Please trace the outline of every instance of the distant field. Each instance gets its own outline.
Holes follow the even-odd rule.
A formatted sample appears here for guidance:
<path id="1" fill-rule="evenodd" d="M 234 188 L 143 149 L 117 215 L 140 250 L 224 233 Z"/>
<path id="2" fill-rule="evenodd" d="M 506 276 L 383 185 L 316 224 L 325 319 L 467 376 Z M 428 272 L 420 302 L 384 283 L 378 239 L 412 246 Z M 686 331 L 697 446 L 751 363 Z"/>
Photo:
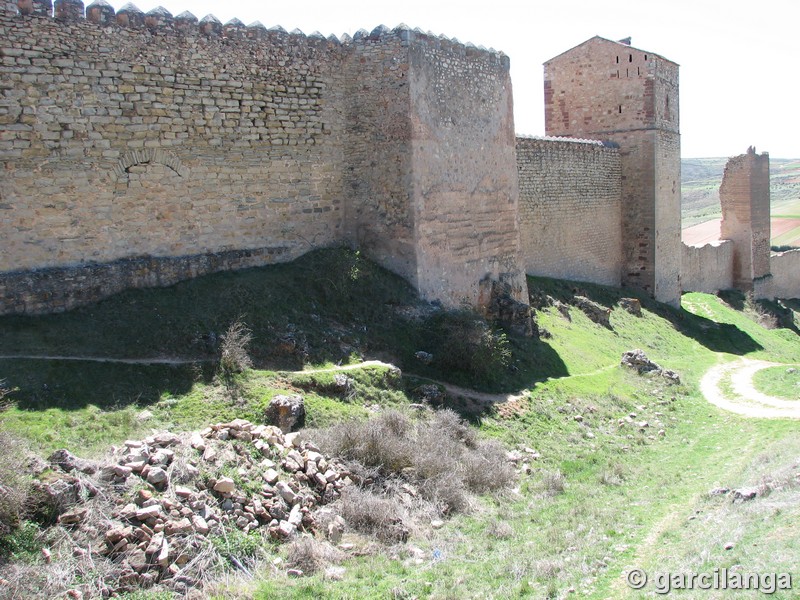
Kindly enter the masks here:
<path id="1" fill-rule="evenodd" d="M 771 246 L 800 246 L 800 218 L 773 217 L 771 221 Z M 720 239 L 720 218 L 715 218 L 683 229 L 682 234 L 682 241 L 690 245 L 703 245 Z"/>
<path id="2" fill-rule="evenodd" d="M 704 244 L 718 239 L 720 218 L 719 189 L 727 158 L 700 158 L 696 159 L 682 159 L 682 203 L 683 241 L 689 244 Z M 784 159 L 770 158 L 771 179 L 772 235 L 771 242 L 772 246 L 800 246 L 800 159 Z"/>

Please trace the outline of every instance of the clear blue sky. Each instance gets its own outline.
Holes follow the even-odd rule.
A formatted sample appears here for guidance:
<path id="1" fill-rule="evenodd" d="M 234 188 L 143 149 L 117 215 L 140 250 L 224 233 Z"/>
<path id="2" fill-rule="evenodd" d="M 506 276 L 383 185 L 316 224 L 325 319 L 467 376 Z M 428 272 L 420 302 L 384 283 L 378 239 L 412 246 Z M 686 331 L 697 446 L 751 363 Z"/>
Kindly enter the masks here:
<path id="1" fill-rule="evenodd" d="M 800 158 L 800 125 L 797 118 L 800 98 L 800 0 L 765 0 L 745 3 L 707 0 L 630 0 L 626 2 L 598 0 L 508 0 L 448 2 L 405 0 L 391 2 L 351 0 L 288 0 L 269 2 L 246 0 L 223 2 L 216 0 L 142 0 L 134 3 L 145 12 L 160 4 L 175 15 L 187 9 L 199 18 L 211 13 L 224 22 L 236 17 L 247 24 L 257 19 L 267 26 L 280 25 L 290 31 L 297 27 L 307 34 L 317 30 L 326 35 L 371 30 L 381 23 L 391 28 L 401 23 L 499 50 L 510 56 L 517 133 L 540 135 L 544 132 L 542 80 L 542 62 L 596 35 L 615 40 L 631 36 L 634 46 L 660 54 L 680 64 L 682 153 L 684 157 L 732 156 L 743 153 L 751 144 L 777 158 Z M 113 0 L 116 10 L 125 2 Z"/>

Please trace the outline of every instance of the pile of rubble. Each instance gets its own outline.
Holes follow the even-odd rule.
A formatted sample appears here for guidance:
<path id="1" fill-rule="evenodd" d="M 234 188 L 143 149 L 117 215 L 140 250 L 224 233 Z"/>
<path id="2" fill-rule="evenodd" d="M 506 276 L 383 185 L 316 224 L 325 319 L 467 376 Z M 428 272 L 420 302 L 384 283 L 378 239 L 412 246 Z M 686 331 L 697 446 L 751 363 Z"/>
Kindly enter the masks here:
<path id="1" fill-rule="evenodd" d="M 622 354 L 621 365 L 636 370 L 639 375 L 651 374 L 663 377 L 672 383 L 680 383 L 680 377 L 676 372 L 662 368 L 657 364 L 649 359 L 641 349 L 634 349 L 636 350 L 627 351 Z"/>
<path id="2" fill-rule="evenodd" d="M 98 531 L 97 520 L 86 502 L 78 503 L 59 516 L 59 523 L 66 527 L 96 532 L 97 538 L 87 549 L 75 550 L 106 556 L 120 566 L 115 577 L 119 586 L 115 591 L 163 583 L 180 593 L 197 584 L 189 573 L 192 562 L 207 547 L 206 538 L 223 536 L 234 528 L 244 533 L 260 529 L 276 540 L 287 540 L 302 532 L 315 531 L 315 509 L 340 497 L 340 490 L 354 482 L 344 465 L 323 455 L 313 443 L 301 440 L 300 433 L 283 433 L 280 428 L 238 419 L 189 434 L 160 433 L 141 440 L 126 441 L 123 448 L 116 450 L 114 464 L 101 465 L 76 458 L 63 450 L 50 457 L 53 466 L 63 471 L 93 473 L 93 478 L 63 478 L 83 487 L 82 496 L 102 495 L 117 505 Z M 336 519 L 325 532 L 331 539 L 341 536 L 341 521 Z M 235 565 L 236 557 L 228 557 Z"/>

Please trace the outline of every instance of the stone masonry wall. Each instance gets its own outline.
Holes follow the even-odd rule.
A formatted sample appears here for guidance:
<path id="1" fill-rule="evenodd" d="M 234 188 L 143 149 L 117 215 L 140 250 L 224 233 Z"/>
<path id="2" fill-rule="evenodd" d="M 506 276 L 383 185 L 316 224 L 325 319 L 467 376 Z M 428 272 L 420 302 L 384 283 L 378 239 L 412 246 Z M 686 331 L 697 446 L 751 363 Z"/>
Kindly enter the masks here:
<path id="1" fill-rule="evenodd" d="M 619 151 L 596 142 L 552 139 L 516 138 L 520 193 L 520 232 L 523 261 L 528 274 L 617 286 L 621 283 L 622 261 L 622 230 L 620 162 Z"/>
<path id="2" fill-rule="evenodd" d="M 710 293 L 733 288 L 733 266 L 734 246 L 732 242 L 725 240 L 716 243 L 697 246 L 682 245 L 682 265 L 681 280 L 684 291 L 692 291 Z"/>
<path id="3" fill-rule="evenodd" d="M 622 184 L 623 258 L 622 284 L 643 289 L 661 301 L 676 304 L 680 302 L 680 167 L 678 89 L 678 66 L 658 55 L 617 42 L 595 37 L 545 63 L 545 118 L 547 135 L 614 141 L 620 148 Z"/>
<path id="4" fill-rule="evenodd" d="M 730 159 L 726 165 L 720 190 L 720 202 L 722 210 L 721 238 L 732 240 L 735 248 L 734 261 L 734 284 L 738 289 L 747 290 L 753 289 L 753 281 L 770 273 L 770 200 L 769 177 L 769 157 L 767 153 L 757 154 L 752 146 L 747 153 Z"/>
<path id="5" fill-rule="evenodd" d="M 417 267 L 412 190 L 410 95 L 408 76 L 410 31 L 389 32 L 377 29 L 368 35 L 356 35 L 348 61 L 346 157 L 348 167 L 346 178 L 348 198 L 345 225 L 347 236 L 356 245 L 367 249 L 371 258 L 417 285 Z"/>
<path id="6" fill-rule="evenodd" d="M 509 62 L 505 56 L 406 28 L 366 30 L 342 41 L 232 21 L 224 26 L 211 16 L 199 22 L 187 12 L 174 18 L 162 8 L 144 14 L 129 6 L 118 12 L 99 0 L 84 10 L 80 0 L 58 0 L 53 19 L 46 0 L 19 0 L 20 15 L 4 6 L 0 16 L 0 165 L 5 173 L 0 183 L 0 312 L 36 312 L 65 309 L 129 287 L 166 284 L 201 273 L 292 259 L 313 248 L 347 242 L 411 281 L 423 296 L 456 306 L 464 299 L 476 304 L 480 280 L 501 278 L 512 284 L 517 298 L 527 300 L 524 277 L 518 261 L 517 188 Z"/>
<path id="7" fill-rule="evenodd" d="M 6 167 L 1 190 L 8 215 L 3 221 L 9 265 L 26 268 L 108 260 L 142 253 L 165 256 L 264 246 L 266 241 L 301 252 L 340 237 L 342 181 L 341 117 L 336 109 L 337 44 L 263 30 L 259 40 L 185 35 L 173 31 L 116 29 L 111 37 L 91 22 L 64 23 L 42 18 L 3 19 L 3 32 L 4 126 L 6 136 L 0 157 Z"/>
<path id="8" fill-rule="evenodd" d="M 2 81 L 0 160 L 4 174 L 0 184 L 0 233 L 4 242 L 0 272 L 107 262 L 138 256 L 176 257 L 254 248 L 264 261 L 291 259 L 310 249 L 342 240 L 344 186 L 342 48 L 339 43 L 256 27 L 226 26 L 210 21 L 199 26 L 189 20 L 167 20 L 154 27 L 131 28 L 0 12 L 0 53 Z"/>
<path id="9" fill-rule="evenodd" d="M 480 280 L 501 280 L 509 285 L 514 298 L 527 304 L 528 296 L 524 271 L 521 263 L 518 218 L 518 178 L 516 166 L 512 92 L 508 57 L 440 38 L 423 37 L 410 46 L 410 82 L 412 180 L 418 289 L 425 298 L 437 298 L 451 306 L 459 306 L 465 301 L 473 305 L 482 302 Z"/>
<path id="10" fill-rule="evenodd" d="M 758 298 L 772 298 L 795 299 L 800 298 L 800 250 L 791 250 L 785 252 L 772 254 L 770 258 L 770 266 L 771 276 L 762 277 L 754 280 L 754 295 Z"/>

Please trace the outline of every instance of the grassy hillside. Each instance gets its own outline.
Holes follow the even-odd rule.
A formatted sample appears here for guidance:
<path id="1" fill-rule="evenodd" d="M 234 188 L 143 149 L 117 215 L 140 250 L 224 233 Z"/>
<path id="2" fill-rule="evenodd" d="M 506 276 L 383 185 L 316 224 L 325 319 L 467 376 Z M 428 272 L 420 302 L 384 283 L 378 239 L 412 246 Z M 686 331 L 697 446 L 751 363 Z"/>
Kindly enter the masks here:
<path id="1" fill-rule="evenodd" d="M 208 593 L 215 597 L 300 598 L 638 598 L 622 578 L 627 569 L 694 571 L 739 565 L 746 570 L 795 570 L 800 505 L 797 501 L 798 422 L 744 419 L 710 406 L 698 393 L 698 382 L 709 366 L 741 356 L 798 364 L 800 351 L 796 329 L 766 329 L 769 315 L 743 297 L 686 294 L 681 311 L 641 298 L 642 316 L 631 315 L 619 302 L 630 293 L 605 287 L 531 278 L 529 282 L 541 339 L 527 339 L 484 327 L 466 314 L 450 315 L 416 299 L 402 281 L 348 251 L 311 254 L 293 264 L 206 277 L 166 289 L 132 291 L 84 309 L 46 317 L 0 318 L 2 353 L 133 357 L 178 356 L 207 361 L 183 366 L 107 364 L 76 361 L 0 359 L 0 377 L 12 389 L 0 417 L 0 427 L 22 437 L 43 454 L 63 445 L 83 455 L 154 429 L 186 430 L 237 417 L 259 420 L 268 400 L 279 391 L 305 394 L 310 426 L 318 427 L 420 402 L 419 386 L 431 379 L 490 390 L 527 390 L 521 397 L 500 405 L 490 395 L 469 403 L 452 392 L 440 404 L 464 411 L 481 437 L 494 438 L 518 453 L 518 477 L 513 489 L 476 499 L 473 509 L 400 544 L 384 546 L 350 534 L 340 581 L 321 575 L 290 579 L 274 560 L 288 558 L 284 547 L 268 546 L 253 580 L 231 574 Z M 254 369 L 228 379 L 220 377 L 215 340 L 239 317 L 252 329 Z M 329 373 L 294 374 L 285 370 L 363 359 L 391 360 L 403 367 L 402 379 L 383 367 L 348 370 L 352 382 L 345 395 Z M 641 347 L 652 360 L 680 374 L 680 383 L 638 374 L 619 365 L 622 352 Z M 746 506 L 708 493 L 715 487 L 762 486 L 764 493 Z M 576 293 L 611 311 L 608 326 L 593 322 L 573 302 Z M 427 366 L 413 355 L 420 349 L 434 355 Z M 798 314 L 784 308 L 784 323 L 797 322 Z"/>
<path id="2" fill-rule="evenodd" d="M 694 158 L 681 160 L 681 182 L 683 227 L 688 227 L 721 216 L 719 205 L 719 188 L 728 158 Z M 797 205 L 800 200 L 800 159 L 770 158 L 771 180 L 771 199 L 773 216 L 792 216 L 798 214 Z"/>

